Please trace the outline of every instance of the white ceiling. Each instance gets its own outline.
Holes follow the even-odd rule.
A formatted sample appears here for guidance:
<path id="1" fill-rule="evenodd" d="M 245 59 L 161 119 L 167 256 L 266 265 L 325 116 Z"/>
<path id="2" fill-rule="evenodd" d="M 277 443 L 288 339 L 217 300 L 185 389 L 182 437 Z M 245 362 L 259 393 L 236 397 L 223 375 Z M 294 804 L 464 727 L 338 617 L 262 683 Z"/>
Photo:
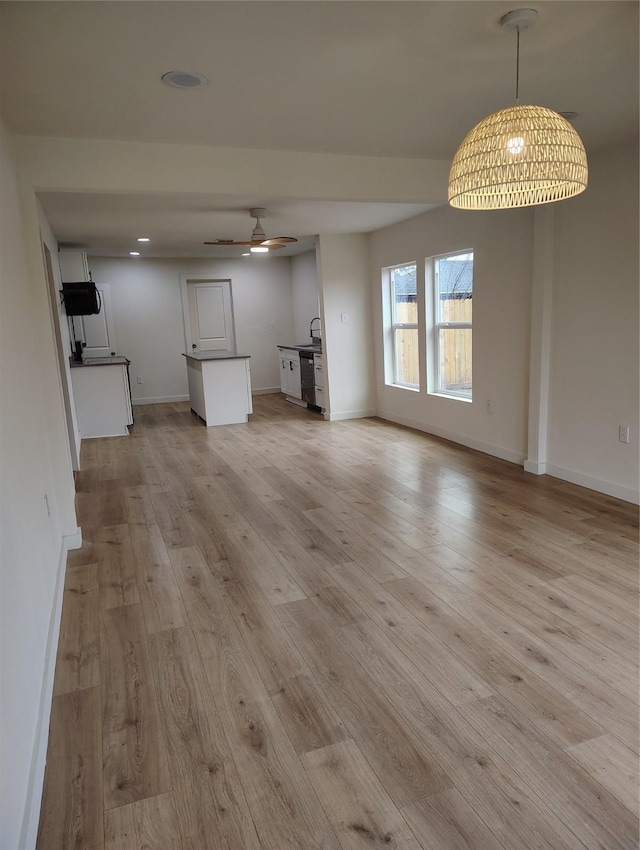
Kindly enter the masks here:
<path id="1" fill-rule="evenodd" d="M 5 123 L 13 133 L 389 157 L 450 159 L 467 131 L 485 115 L 513 102 L 516 36 L 503 34 L 497 21 L 518 2 L 401 2 L 345 2 L 341 0 L 185 2 L 1 2 L 0 107 Z M 246 211 L 252 206 L 266 206 L 272 215 L 263 222 L 268 235 L 310 236 L 319 232 L 367 231 L 419 213 L 425 206 L 319 203 L 307 198 L 286 202 L 276 198 L 107 195 L 49 195 L 41 199 L 57 238 L 91 245 L 90 252 L 117 253 L 130 249 L 131 234 L 154 227 L 154 252 L 192 255 L 207 238 L 248 238 L 253 224 Z M 638 2 L 537 2 L 538 26 L 521 36 L 521 100 L 579 113 L 575 126 L 590 152 L 638 133 Z M 193 70 L 209 78 L 208 86 L 182 91 L 162 85 L 160 77 L 167 70 Z"/>

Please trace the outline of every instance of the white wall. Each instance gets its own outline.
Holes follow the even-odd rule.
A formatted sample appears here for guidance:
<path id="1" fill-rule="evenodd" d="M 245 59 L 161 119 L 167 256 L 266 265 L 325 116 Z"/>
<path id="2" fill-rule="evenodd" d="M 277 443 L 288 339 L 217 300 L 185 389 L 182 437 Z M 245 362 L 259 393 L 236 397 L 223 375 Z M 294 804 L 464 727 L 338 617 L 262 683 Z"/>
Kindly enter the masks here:
<path id="1" fill-rule="evenodd" d="M 528 210 L 500 212 L 467 212 L 441 207 L 417 217 L 371 234 L 371 281 L 376 332 L 375 337 L 378 413 L 383 417 L 415 427 L 516 462 L 522 461 L 526 453 L 529 351 L 529 332 L 532 262 L 532 212 Z M 426 394 L 384 384 L 383 355 L 381 269 L 410 261 L 417 262 L 419 281 L 424 282 L 424 261 L 426 257 L 466 249 L 474 250 L 473 349 L 473 403 Z M 493 415 L 486 414 L 486 400 L 493 401 Z"/>
<path id="2" fill-rule="evenodd" d="M 431 204 L 446 198 L 449 160 L 412 159 L 234 148 L 216 148 L 203 145 L 128 142 L 99 139 L 77 139 L 30 136 L 21 136 L 17 138 L 20 164 L 30 176 L 31 183 L 41 191 L 52 190 L 147 192 L 209 193 L 236 196 L 388 202 Z"/>
<path id="3" fill-rule="evenodd" d="M 312 319 L 319 316 L 319 300 L 317 267 L 315 250 L 291 257 L 291 267 L 294 325 L 294 342 L 306 343 L 310 341 L 309 327 Z M 314 325 L 314 335 L 321 336 L 321 331 L 316 330 L 319 326 L 318 321 Z"/>
<path id="4" fill-rule="evenodd" d="M 180 274 L 232 280 L 237 351 L 251 356 L 252 390 L 279 389 L 279 364 L 276 345 L 293 341 L 293 316 L 290 262 L 288 258 L 263 257 L 221 260 L 184 258 L 144 259 L 129 259 L 89 257 L 89 265 L 94 281 L 110 285 L 118 353 L 130 358 L 133 403 L 169 401 L 188 398 L 187 371 L 184 357 L 185 339 L 180 287 Z M 143 379 L 142 385 L 137 383 L 138 374 Z"/>
<path id="5" fill-rule="evenodd" d="M 574 199 L 556 205 L 555 220 L 549 435 L 548 472 L 632 501 L 638 501 L 639 421 L 638 231 L 638 141 L 591 156 L 588 191 Z M 631 426 L 631 441 L 627 446 L 618 442 L 618 426 Z"/>
<path id="6" fill-rule="evenodd" d="M 1 655 L 0 732 L 2 773 L 1 784 L 0 848 L 34 847 L 43 776 L 61 599 L 61 583 L 69 535 L 77 534 L 73 501 L 73 481 L 40 243 L 36 202 L 32 192 L 21 197 L 10 136 L 0 127 L 0 361 L 2 395 L 0 409 L 0 548 L 0 651 Z"/>
<path id="7" fill-rule="evenodd" d="M 81 439 L 78 427 L 71 379 L 69 358 L 72 351 L 69 330 L 69 320 L 63 307 L 60 292 L 62 288 L 62 280 L 58 257 L 58 244 L 38 202 L 38 220 L 42 242 L 49 250 L 51 262 L 51 269 L 53 277 L 53 292 L 49 292 L 49 296 L 52 316 L 52 324 L 55 324 L 54 333 L 59 335 L 59 341 L 60 351 L 56 347 L 64 406 L 71 461 L 74 470 L 80 470 L 80 455 Z"/>
<path id="8" fill-rule="evenodd" d="M 325 358 L 326 394 L 328 401 L 327 417 L 333 420 L 373 415 L 375 411 L 375 391 L 373 361 L 373 333 L 367 236 L 360 234 L 320 235 L 317 239 L 317 261 Z"/>

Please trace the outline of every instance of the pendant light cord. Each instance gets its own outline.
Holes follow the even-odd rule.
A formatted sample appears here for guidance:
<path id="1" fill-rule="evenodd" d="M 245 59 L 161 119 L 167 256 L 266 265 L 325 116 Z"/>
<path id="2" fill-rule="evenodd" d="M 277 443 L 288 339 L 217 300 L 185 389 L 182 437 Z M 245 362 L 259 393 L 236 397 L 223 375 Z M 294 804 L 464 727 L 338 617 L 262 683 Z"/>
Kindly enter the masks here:
<path id="1" fill-rule="evenodd" d="M 520 104 L 519 103 L 519 68 L 520 46 L 520 29 L 518 26 L 517 30 L 517 39 L 516 62 L 516 90 L 515 95 L 516 105 Z"/>

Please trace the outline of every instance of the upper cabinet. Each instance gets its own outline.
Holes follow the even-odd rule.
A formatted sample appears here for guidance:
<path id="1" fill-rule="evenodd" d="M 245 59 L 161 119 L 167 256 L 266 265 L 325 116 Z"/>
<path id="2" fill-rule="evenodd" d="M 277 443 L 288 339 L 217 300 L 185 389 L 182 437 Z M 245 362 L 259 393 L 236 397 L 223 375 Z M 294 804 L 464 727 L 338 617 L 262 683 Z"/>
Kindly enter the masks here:
<path id="1" fill-rule="evenodd" d="M 58 253 L 62 282 L 78 282 L 90 280 L 90 275 L 86 253 L 82 251 L 63 251 Z"/>
<path id="2" fill-rule="evenodd" d="M 117 355 L 117 347 L 109 284 L 95 283 L 101 303 L 100 313 L 90 315 L 69 317 L 69 329 L 72 345 L 77 339 L 83 343 L 83 357 L 86 359 Z M 58 254 L 61 273 L 63 283 L 89 281 L 91 277 L 86 253 L 82 251 L 63 251 Z"/>

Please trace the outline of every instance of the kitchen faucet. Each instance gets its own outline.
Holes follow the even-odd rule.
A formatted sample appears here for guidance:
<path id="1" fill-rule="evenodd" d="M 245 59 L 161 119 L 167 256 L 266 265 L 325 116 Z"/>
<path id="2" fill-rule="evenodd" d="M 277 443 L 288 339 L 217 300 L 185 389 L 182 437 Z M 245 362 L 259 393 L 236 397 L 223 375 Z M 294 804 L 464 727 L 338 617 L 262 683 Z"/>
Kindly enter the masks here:
<path id="1" fill-rule="evenodd" d="M 321 318 L 319 317 L 315 317 L 311 320 L 310 325 L 310 337 L 312 341 L 314 341 L 319 338 L 314 338 L 313 331 L 313 325 L 315 321 L 321 322 Z M 320 331 L 320 326 L 316 330 Z"/>

